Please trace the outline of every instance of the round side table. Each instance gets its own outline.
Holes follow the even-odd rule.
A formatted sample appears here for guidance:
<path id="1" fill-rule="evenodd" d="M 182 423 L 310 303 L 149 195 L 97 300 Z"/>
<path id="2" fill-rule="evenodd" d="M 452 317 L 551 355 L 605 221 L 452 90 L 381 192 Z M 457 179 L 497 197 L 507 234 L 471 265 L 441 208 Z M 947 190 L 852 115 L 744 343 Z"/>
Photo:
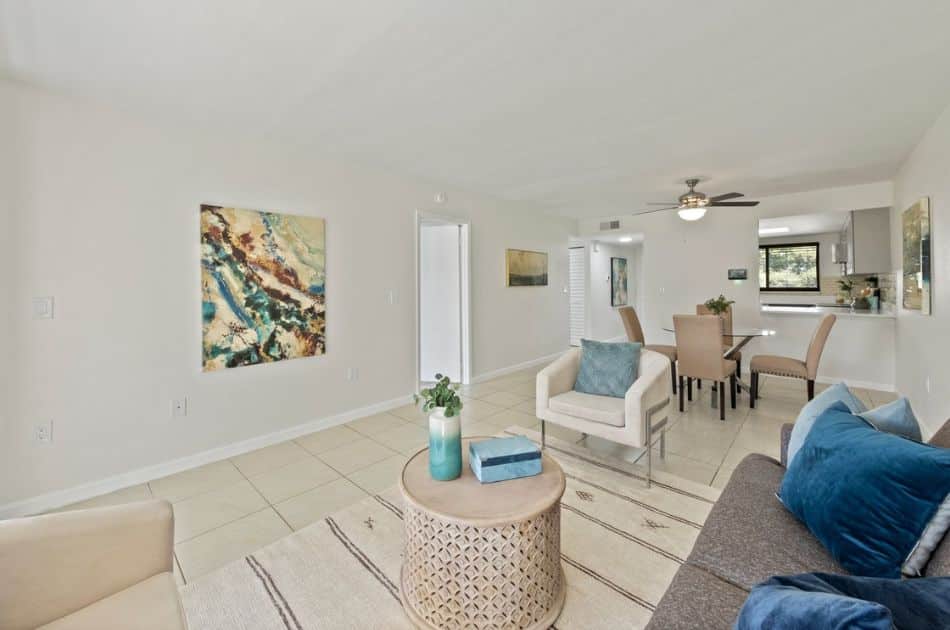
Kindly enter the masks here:
<path id="1" fill-rule="evenodd" d="M 536 476 L 482 485 L 472 473 L 468 463 L 469 443 L 488 438 L 467 438 L 462 441 L 463 461 L 461 478 L 446 482 L 432 480 L 428 471 L 428 449 L 421 450 L 407 462 L 400 477 L 400 489 L 405 500 L 406 543 L 400 583 L 403 606 L 411 621 L 420 628 L 501 628 L 536 629 L 547 628 L 558 618 L 565 599 L 566 583 L 560 560 L 560 499 L 565 489 L 565 477 L 559 465 L 542 452 L 542 473 Z"/>

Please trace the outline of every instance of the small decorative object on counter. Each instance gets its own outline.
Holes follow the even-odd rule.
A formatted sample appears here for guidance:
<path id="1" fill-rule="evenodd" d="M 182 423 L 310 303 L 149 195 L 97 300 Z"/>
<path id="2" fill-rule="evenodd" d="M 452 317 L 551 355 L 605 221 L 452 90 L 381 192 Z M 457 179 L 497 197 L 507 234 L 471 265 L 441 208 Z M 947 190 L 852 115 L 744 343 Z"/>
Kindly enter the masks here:
<path id="1" fill-rule="evenodd" d="M 414 398 L 417 403 L 421 402 L 421 409 L 425 412 L 429 412 L 429 472 L 433 479 L 441 481 L 453 480 L 461 476 L 461 431 L 459 413 L 463 405 L 457 393 L 458 384 L 451 384 L 449 377 L 437 373 L 435 386 L 422 389 Z"/>
<path id="2" fill-rule="evenodd" d="M 541 452 L 533 442 L 522 436 L 505 438 L 495 438 L 469 443 L 470 467 L 481 483 L 489 483 L 537 475 L 542 472 Z"/>

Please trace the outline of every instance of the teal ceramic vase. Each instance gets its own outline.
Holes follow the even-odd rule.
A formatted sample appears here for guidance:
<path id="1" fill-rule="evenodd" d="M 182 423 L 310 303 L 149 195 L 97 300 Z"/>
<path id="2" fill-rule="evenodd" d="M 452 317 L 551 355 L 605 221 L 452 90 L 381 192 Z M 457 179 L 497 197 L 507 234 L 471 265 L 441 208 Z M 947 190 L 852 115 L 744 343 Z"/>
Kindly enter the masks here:
<path id="1" fill-rule="evenodd" d="M 429 469 L 431 477 L 436 480 L 445 481 L 456 479 L 461 475 L 462 460 L 460 419 L 458 415 L 451 417 L 444 416 L 444 408 L 439 407 L 433 410 L 429 417 Z"/>

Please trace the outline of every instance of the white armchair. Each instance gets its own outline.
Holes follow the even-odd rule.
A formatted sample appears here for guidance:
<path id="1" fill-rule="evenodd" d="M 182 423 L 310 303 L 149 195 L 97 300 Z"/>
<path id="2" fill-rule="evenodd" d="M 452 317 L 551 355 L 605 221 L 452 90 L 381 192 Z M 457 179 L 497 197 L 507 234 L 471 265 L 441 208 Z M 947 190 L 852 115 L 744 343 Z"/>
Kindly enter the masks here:
<path id="1" fill-rule="evenodd" d="M 660 455 L 665 458 L 665 435 L 663 431 L 667 423 L 671 394 L 670 360 L 662 354 L 643 349 L 640 355 L 638 377 L 622 399 L 577 392 L 573 389 L 580 365 L 581 348 L 573 348 L 538 373 L 536 384 L 536 415 L 541 420 L 542 448 L 545 448 L 545 425 L 546 421 L 635 448 L 647 447 L 647 487 L 652 480 L 652 447 L 654 434 L 660 431 Z"/>

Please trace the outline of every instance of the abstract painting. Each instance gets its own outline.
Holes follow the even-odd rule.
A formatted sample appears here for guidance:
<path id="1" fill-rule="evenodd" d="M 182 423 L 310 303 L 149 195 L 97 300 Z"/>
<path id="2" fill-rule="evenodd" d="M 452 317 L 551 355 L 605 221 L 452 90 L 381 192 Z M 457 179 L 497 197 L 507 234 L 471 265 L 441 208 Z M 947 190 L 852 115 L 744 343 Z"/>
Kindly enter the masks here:
<path id="1" fill-rule="evenodd" d="M 930 213 L 929 197 L 920 199 L 902 213 L 902 227 L 903 249 L 902 253 L 903 295 L 903 305 L 905 309 L 918 310 L 925 315 L 931 314 L 931 256 Z"/>
<path id="2" fill-rule="evenodd" d="M 627 288 L 627 260 L 624 258 L 611 257 L 611 306 L 622 306 L 627 304 L 628 297 Z"/>
<path id="3" fill-rule="evenodd" d="M 320 218 L 208 205 L 202 205 L 200 214 L 202 299 L 203 369 L 207 371 L 325 354 L 325 221 Z"/>
<path id="4" fill-rule="evenodd" d="M 507 249 L 506 254 L 506 266 L 507 286 L 548 286 L 548 253 L 513 249 Z"/>

